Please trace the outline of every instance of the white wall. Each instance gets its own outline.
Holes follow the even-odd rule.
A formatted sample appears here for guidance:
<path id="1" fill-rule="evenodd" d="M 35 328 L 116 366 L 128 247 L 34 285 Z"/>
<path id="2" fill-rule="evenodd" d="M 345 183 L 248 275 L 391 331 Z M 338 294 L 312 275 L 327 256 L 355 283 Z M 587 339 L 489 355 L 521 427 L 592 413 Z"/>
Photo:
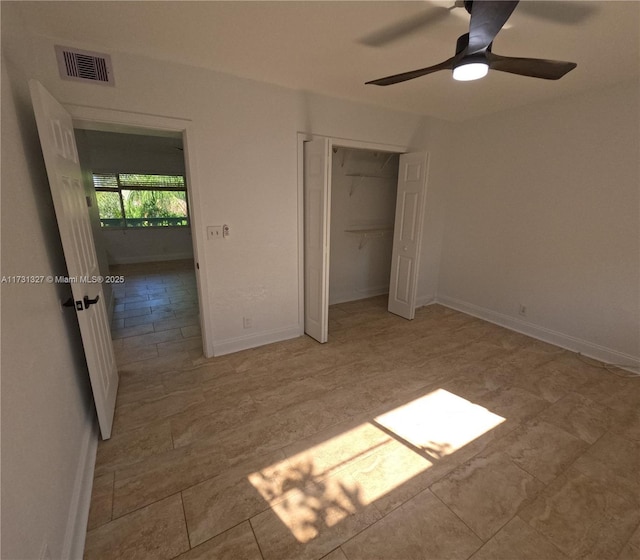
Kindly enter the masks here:
<path id="1" fill-rule="evenodd" d="M 94 411 L 77 320 L 73 308 L 61 309 L 60 302 L 70 296 L 69 285 L 3 283 L 1 287 L 2 306 L 1 310 L 2 508 L 2 558 L 41 558 L 42 547 L 47 544 L 51 558 L 62 558 L 72 554 L 81 557 L 88 510 L 90 479 L 95 453 Z M 8 10 L 3 4 L 2 9 L 2 189 L 1 193 L 2 275 L 67 275 L 66 268 L 31 107 L 25 74 L 21 68 L 34 54 L 27 48 L 21 52 L 12 49 L 11 34 L 21 32 L 19 22 L 9 20 Z"/>
<path id="2" fill-rule="evenodd" d="M 439 298 L 448 303 L 611 361 L 627 363 L 640 356 L 640 245 L 639 187 L 640 121 L 638 83 L 632 84 L 494 115 L 461 124 L 455 130 L 446 197 L 446 226 L 442 255 Z M 527 306 L 526 318 L 518 314 L 519 304 Z"/>
<path id="3" fill-rule="evenodd" d="M 206 276 L 207 292 L 202 300 L 210 303 L 206 318 L 211 321 L 215 351 L 220 353 L 301 334 L 298 316 L 298 233 L 297 132 L 302 131 L 358 140 L 398 145 L 423 145 L 428 121 L 416 116 L 298 92 L 187 66 L 121 53 L 112 53 L 116 88 L 59 80 L 53 49 L 54 40 L 34 36 L 34 47 L 38 54 L 37 77 L 61 102 L 188 119 L 194 124 L 189 154 L 195 164 L 196 184 L 200 202 L 193 217 L 197 227 L 192 232 L 198 239 L 201 274 Z M 230 224 L 231 236 L 223 241 L 205 241 L 206 225 Z M 243 329 L 243 316 L 252 317 L 253 328 Z M 94 45 L 76 45 L 81 48 L 95 49 Z"/>
<path id="4" fill-rule="evenodd" d="M 389 288 L 398 170 L 398 155 L 361 150 L 338 148 L 332 159 L 329 303 L 331 304 L 350 301 L 387 293 Z M 378 228 L 388 226 L 389 231 L 382 231 L 363 241 L 361 234 L 351 233 L 346 230 Z M 357 177 L 364 174 L 373 177 Z"/>
<path id="5" fill-rule="evenodd" d="M 193 258 L 191 227 L 159 227 L 157 228 L 135 228 L 117 229 L 113 228 L 103 229 L 99 232 L 103 240 L 109 264 L 125 264 L 147 262 L 166 261 Z"/>

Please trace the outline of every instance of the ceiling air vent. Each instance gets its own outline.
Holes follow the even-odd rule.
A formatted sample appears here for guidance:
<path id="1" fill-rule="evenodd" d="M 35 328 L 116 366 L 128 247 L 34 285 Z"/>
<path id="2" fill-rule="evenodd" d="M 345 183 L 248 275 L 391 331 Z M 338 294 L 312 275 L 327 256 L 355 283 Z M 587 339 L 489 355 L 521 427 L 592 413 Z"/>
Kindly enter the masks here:
<path id="1" fill-rule="evenodd" d="M 106 54 L 69 48 L 56 45 L 55 47 L 59 70 L 61 78 L 69 80 L 99 83 L 106 85 L 115 86 L 114 82 L 110 56 Z"/>

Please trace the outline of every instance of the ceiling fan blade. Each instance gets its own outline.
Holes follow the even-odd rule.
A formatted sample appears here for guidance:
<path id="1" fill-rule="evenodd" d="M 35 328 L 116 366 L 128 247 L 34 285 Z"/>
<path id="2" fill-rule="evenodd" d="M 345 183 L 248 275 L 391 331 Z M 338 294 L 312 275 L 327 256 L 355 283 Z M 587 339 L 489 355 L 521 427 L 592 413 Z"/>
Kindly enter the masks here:
<path id="1" fill-rule="evenodd" d="M 455 56 L 439 64 L 425 68 L 420 69 L 398 74 L 367 82 L 365 83 L 382 86 L 390 85 L 410 80 L 416 78 L 442 70 L 449 69 L 449 70 L 453 69 L 454 64 L 460 56 Z"/>
<path id="2" fill-rule="evenodd" d="M 559 79 L 577 66 L 577 63 L 570 62 L 540 59 L 511 57 L 504 57 L 493 53 L 487 52 L 487 58 L 491 69 L 525 76 L 553 80 Z"/>
<path id="3" fill-rule="evenodd" d="M 468 55 L 485 51 L 493 41 L 511 15 L 518 3 L 518 0 L 474 0 L 471 7 L 471 18 L 469 32 L 469 43 L 465 53 Z"/>
<path id="4" fill-rule="evenodd" d="M 427 11 L 420 15 L 406 19 L 369 34 L 359 40 L 360 43 L 372 47 L 380 47 L 396 41 L 423 29 L 447 18 L 453 8 L 436 7 Z"/>

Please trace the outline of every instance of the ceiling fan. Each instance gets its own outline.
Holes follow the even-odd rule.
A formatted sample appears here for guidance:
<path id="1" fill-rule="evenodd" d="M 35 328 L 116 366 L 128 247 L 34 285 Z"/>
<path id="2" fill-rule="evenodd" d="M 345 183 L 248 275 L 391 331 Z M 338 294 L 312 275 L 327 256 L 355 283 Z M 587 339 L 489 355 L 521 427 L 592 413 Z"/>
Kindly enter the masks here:
<path id="1" fill-rule="evenodd" d="M 469 32 L 459 37 L 456 46 L 456 54 L 451 58 L 439 64 L 370 81 L 365 83 L 383 86 L 391 85 L 413 79 L 442 70 L 452 70 L 454 79 L 462 81 L 474 80 L 484 77 L 490 69 L 537 78 L 557 80 L 576 67 L 577 63 L 551 60 L 500 56 L 492 52 L 492 43 L 518 4 L 518 0 L 464 0 L 464 6 L 471 16 Z"/>

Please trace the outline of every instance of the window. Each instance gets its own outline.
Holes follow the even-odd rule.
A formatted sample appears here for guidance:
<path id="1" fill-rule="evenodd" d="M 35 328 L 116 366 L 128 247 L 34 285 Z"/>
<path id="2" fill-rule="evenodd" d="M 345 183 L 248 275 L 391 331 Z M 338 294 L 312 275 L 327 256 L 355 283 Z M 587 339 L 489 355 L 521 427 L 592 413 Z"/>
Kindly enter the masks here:
<path id="1" fill-rule="evenodd" d="M 125 227 L 146 227 L 189 226 L 185 180 L 183 176 L 121 173 L 110 174 L 93 174 L 93 180 L 97 197 L 100 220 L 102 228 Z"/>

